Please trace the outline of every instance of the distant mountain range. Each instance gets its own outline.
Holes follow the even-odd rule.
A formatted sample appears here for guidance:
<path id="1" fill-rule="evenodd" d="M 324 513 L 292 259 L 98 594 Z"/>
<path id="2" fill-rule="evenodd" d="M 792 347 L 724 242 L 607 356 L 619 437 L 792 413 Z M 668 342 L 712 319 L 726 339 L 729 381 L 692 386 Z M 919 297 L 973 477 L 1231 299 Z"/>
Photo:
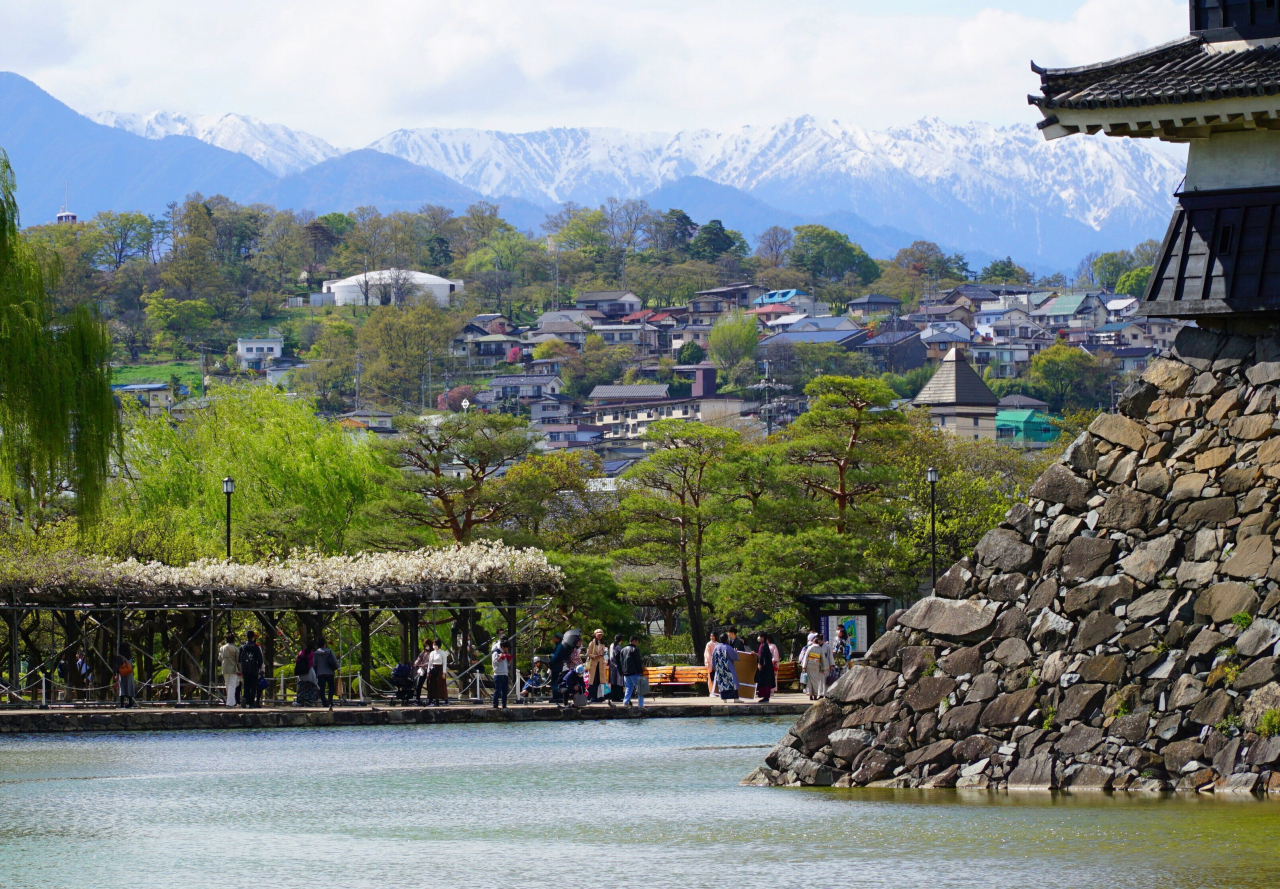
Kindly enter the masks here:
<path id="1" fill-rule="evenodd" d="M 373 204 L 386 211 L 437 203 L 460 210 L 477 199 L 494 200 L 516 226 L 535 229 L 545 213 L 568 201 L 594 206 L 609 197 L 643 197 L 659 210 L 678 206 L 699 221 L 717 217 L 752 238 L 768 226 L 820 222 L 844 231 L 877 256 L 886 256 L 915 239 L 926 238 L 980 260 L 1008 254 L 1041 271 L 1069 269 L 1090 250 L 1122 248 L 1164 233 L 1185 162 L 1163 147 L 1138 140 L 1077 137 L 1046 143 L 1032 125 L 1001 128 L 979 123 L 956 126 L 930 118 L 909 126 L 875 132 L 803 115 L 774 126 L 749 126 L 730 132 L 639 133 L 607 128 L 557 128 L 519 134 L 469 129 L 400 129 L 359 150 L 342 150 L 313 135 L 236 114 L 194 116 L 176 113 L 80 115 L 18 75 L 0 73 L 0 143 L 13 157 L 27 223 L 53 217 L 69 181 L 73 208 L 85 216 L 102 209 L 156 210 L 194 190 L 320 212 Z"/>

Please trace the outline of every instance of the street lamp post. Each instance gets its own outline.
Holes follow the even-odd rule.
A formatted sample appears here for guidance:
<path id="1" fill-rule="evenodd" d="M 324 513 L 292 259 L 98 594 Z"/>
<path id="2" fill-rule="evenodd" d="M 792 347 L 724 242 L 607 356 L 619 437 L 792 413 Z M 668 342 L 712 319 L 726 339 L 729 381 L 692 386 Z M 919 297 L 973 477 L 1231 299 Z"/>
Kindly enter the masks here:
<path id="1" fill-rule="evenodd" d="M 235 487 L 234 479 L 229 476 L 223 479 L 223 491 L 226 497 L 226 527 L 225 531 L 226 555 L 227 560 L 231 561 L 231 502 Z"/>
<path id="2" fill-rule="evenodd" d="M 927 471 L 927 480 L 930 486 L 931 496 L 931 593 L 936 588 L 937 570 L 936 527 L 936 486 L 939 480 L 939 471 L 933 467 L 929 467 Z"/>

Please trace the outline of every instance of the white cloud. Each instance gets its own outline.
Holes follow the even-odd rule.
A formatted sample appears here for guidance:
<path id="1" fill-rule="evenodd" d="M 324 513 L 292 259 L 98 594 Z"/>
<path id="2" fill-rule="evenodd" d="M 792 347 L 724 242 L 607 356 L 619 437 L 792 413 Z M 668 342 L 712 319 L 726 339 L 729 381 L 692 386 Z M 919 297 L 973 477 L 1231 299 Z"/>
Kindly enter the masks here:
<path id="1" fill-rule="evenodd" d="M 1066 65 L 1104 60 L 1185 34 L 1187 5 L 1181 0 L 1050 0 L 1013 4 L 1003 0 L 913 0 L 897 6 L 871 0 L 637 0 L 613 3 L 564 0 L 476 0 L 466 3 L 413 0 L 298 0 L 177 3 L 115 0 L 111 4 L 9 1 L 0 12 L 0 68 L 23 74 L 78 110 L 239 112 L 309 131 L 339 145 L 360 146 L 397 127 L 462 126 L 508 129 L 593 125 L 667 131 L 690 127 L 724 128 L 810 113 L 876 129 L 933 115 L 954 121 L 977 119 L 1000 123 L 1036 120 L 1024 97 L 1039 85 L 1027 63 Z"/>

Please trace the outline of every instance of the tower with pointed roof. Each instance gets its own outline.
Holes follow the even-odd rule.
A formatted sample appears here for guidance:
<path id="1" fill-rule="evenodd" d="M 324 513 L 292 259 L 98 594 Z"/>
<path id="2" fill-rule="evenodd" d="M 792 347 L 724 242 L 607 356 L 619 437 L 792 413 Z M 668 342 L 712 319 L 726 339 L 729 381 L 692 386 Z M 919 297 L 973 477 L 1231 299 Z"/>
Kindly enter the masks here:
<path id="1" fill-rule="evenodd" d="M 996 415 L 999 409 L 999 400 L 973 368 L 963 359 L 957 349 L 951 348 L 932 377 L 912 401 L 912 406 L 928 408 L 935 426 L 965 438 L 995 440 L 997 436 L 996 427 Z"/>
<path id="2" fill-rule="evenodd" d="M 1109 62 L 1054 70 L 1031 65 L 1042 81 L 1042 95 L 1028 97 L 1043 113 L 1040 128 L 1048 140 L 1079 134 L 1158 139 L 1189 144 L 1187 174 L 1139 313 L 1143 315 L 1196 319 L 1200 325 L 1224 327 L 1275 322 L 1280 316 L 1280 3 L 1275 0 L 1189 0 L 1190 34 L 1172 42 Z"/>

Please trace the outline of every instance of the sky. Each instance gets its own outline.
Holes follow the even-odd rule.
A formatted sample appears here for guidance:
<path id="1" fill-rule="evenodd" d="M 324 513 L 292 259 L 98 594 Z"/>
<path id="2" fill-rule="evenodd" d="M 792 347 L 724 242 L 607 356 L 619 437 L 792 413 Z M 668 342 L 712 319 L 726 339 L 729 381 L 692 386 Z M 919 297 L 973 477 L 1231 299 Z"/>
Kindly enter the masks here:
<path id="1" fill-rule="evenodd" d="M 1028 61 L 1059 67 L 1101 61 L 1183 36 L 1187 30 L 1187 0 L 555 0 L 251 0 L 110 0 L 0 0 L 0 69 L 24 75 L 78 111 L 239 113 L 313 133 L 341 147 L 360 147 L 397 128 L 458 127 L 524 131 L 554 126 L 605 126 L 666 133 L 691 128 L 725 130 L 808 114 L 879 130 L 933 115 L 949 122 L 1031 123 L 1039 118 L 1025 98 L 1039 86 Z"/>

